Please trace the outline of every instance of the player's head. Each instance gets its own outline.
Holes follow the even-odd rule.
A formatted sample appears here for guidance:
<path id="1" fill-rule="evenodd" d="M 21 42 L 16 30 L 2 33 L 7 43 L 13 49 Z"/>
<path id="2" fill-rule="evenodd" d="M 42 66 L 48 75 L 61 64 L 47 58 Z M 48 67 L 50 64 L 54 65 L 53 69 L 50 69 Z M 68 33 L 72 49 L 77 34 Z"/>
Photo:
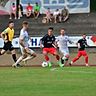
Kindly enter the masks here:
<path id="1" fill-rule="evenodd" d="M 23 21 L 23 24 L 22 25 L 24 29 L 27 29 L 28 27 L 28 22 L 27 21 Z"/>
<path id="2" fill-rule="evenodd" d="M 84 40 L 86 38 L 86 34 L 84 34 L 82 36 Z"/>
<path id="3" fill-rule="evenodd" d="M 63 28 L 60 29 L 60 34 L 63 35 L 65 34 L 65 29 Z"/>
<path id="4" fill-rule="evenodd" d="M 30 3 L 28 3 L 28 6 L 30 6 Z"/>
<path id="5" fill-rule="evenodd" d="M 14 22 L 13 21 L 9 21 L 8 25 L 11 29 L 12 28 L 14 27 Z"/>
<path id="6" fill-rule="evenodd" d="M 53 33 L 53 29 L 54 31 L 53 27 L 49 27 L 48 30 L 48 34 L 50 37 Z"/>

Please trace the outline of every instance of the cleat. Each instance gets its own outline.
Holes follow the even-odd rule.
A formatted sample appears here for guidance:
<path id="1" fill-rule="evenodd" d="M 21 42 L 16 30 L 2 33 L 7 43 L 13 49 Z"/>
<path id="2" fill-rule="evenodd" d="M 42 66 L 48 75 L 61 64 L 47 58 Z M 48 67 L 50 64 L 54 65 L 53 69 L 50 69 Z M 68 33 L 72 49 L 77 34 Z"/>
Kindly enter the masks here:
<path id="1" fill-rule="evenodd" d="M 73 64 L 69 63 L 70 66 L 73 66 L 71 65 Z"/>
<path id="2" fill-rule="evenodd" d="M 89 67 L 88 63 L 87 65 L 86 63 L 86 67 Z"/>
<path id="3" fill-rule="evenodd" d="M 19 64 L 17 64 L 17 67 L 23 67 Z"/>
<path id="4" fill-rule="evenodd" d="M 22 60 L 24 64 L 27 64 L 27 60 L 24 59 Z"/>
<path id="5" fill-rule="evenodd" d="M 12 67 L 17 68 L 17 65 L 15 64 L 13 64 Z"/>
<path id="6" fill-rule="evenodd" d="M 60 67 L 64 67 L 64 64 L 61 63 L 61 61 L 58 61 L 58 63 Z"/>
<path id="7" fill-rule="evenodd" d="M 52 63 L 50 62 L 48 62 L 48 66 L 51 67 L 52 67 Z"/>

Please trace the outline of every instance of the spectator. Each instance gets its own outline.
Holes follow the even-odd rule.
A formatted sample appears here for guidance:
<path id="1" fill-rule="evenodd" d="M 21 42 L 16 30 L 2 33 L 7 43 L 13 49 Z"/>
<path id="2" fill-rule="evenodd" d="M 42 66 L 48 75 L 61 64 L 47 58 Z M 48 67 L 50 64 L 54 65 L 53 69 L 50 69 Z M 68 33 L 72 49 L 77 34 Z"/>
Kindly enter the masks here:
<path id="1" fill-rule="evenodd" d="M 52 21 L 52 15 L 50 9 L 49 7 L 45 13 L 45 15 L 47 16 L 43 17 L 42 23 L 50 23 L 48 22 Z"/>
<path id="2" fill-rule="evenodd" d="M 32 15 L 33 11 L 33 6 L 29 5 L 31 4 L 29 2 L 28 5 L 26 8 L 26 15 L 28 18 Z"/>
<path id="3" fill-rule="evenodd" d="M 18 19 L 20 19 L 23 15 L 23 8 L 21 4 L 19 4 L 18 7 Z"/>
<path id="4" fill-rule="evenodd" d="M 34 8 L 34 17 L 37 19 L 40 14 L 40 7 L 38 3 L 36 1 Z"/>
<path id="5" fill-rule="evenodd" d="M 53 14 L 54 22 L 55 23 L 57 23 L 57 21 L 61 22 L 61 14 L 59 10 L 60 9 L 56 9 L 56 12 L 55 10 Z"/>
<path id="6" fill-rule="evenodd" d="M 17 9 L 15 3 L 13 3 L 11 8 L 10 17 L 9 19 L 12 19 L 12 15 L 14 15 L 15 19 L 17 19 L 16 12 Z"/>
<path id="7" fill-rule="evenodd" d="M 65 6 L 61 13 L 62 19 L 64 22 L 69 18 L 69 12 L 67 8 Z"/>

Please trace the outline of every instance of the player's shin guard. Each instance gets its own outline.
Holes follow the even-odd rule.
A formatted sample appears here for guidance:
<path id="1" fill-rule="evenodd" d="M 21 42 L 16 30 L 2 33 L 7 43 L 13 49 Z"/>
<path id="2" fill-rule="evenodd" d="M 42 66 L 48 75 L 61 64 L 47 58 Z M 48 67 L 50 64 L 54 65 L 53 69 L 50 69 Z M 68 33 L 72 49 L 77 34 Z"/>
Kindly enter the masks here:
<path id="1" fill-rule="evenodd" d="M 16 56 L 16 54 L 12 54 L 12 57 L 15 63 L 17 61 Z"/>

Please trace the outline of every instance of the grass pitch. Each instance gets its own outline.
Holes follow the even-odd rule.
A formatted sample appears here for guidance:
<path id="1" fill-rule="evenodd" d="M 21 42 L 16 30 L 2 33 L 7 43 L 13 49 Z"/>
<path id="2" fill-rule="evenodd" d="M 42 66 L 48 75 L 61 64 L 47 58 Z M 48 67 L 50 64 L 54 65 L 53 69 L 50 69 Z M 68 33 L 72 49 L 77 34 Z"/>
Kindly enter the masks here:
<path id="1" fill-rule="evenodd" d="M 0 96 L 96 96 L 96 67 L 87 67 L 89 68 L 83 67 L 74 67 L 56 68 L 29 68 L 31 67 L 27 68 L 21 68 L 17 69 L 11 68 L 0 68 Z"/>

